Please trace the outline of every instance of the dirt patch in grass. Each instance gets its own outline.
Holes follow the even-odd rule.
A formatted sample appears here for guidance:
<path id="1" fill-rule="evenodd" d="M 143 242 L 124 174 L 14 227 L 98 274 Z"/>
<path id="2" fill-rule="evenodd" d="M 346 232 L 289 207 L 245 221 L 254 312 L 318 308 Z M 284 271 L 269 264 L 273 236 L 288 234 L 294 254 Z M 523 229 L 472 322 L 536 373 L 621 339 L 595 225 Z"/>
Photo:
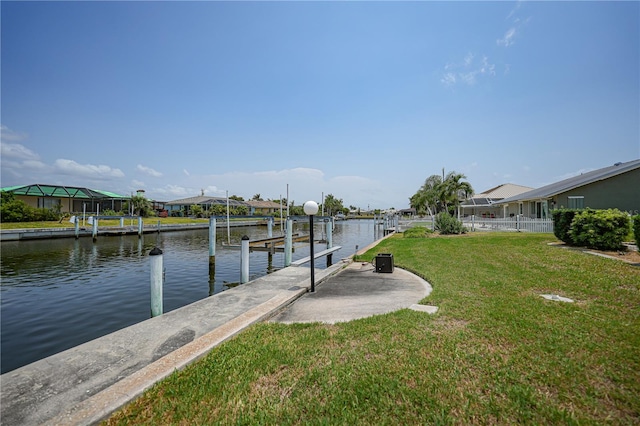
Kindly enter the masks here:
<path id="1" fill-rule="evenodd" d="M 609 251 L 591 250 L 587 250 L 589 251 L 597 253 L 615 258 L 624 261 L 628 263 L 636 264 L 640 265 L 640 252 L 636 251 L 626 250 L 628 251 Z"/>
<path id="2" fill-rule="evenodd" d="M 610 251 L 590 249 L 569 246 L 564 243 L 553 243 L 549 245 L 570 249 L 582 251 L 588 253 L 595 253 L 606 256 L 623 261 L 628 263 L 640 265 L 640 252 L 625 247 L 625 250 L 618 250 Z"/>
<path id="3" fill-rule="evenodd" d="M 434 329 L 431 331 L 435 334 L 454 332 L 464 329 L 467 325 L 468 321 L 453 318 L 437 317 L 433 322 Z"/>

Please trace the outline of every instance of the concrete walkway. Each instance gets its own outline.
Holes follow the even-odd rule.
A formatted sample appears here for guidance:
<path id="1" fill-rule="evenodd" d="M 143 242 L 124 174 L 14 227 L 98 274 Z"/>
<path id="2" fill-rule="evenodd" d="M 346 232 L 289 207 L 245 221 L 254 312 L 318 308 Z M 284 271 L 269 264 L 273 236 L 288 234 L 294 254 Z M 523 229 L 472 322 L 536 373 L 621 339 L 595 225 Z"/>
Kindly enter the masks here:
<path id="1" fill-rule="evenodd" d="M 10 372 L 1 376 L 1 406 L 0 413 L 2 424 L 13 425 L 57 424 L 64 425 L 94 424 L 106 418 L 113 412 L 135 398 L 158 381 L 205 355 L 213 348 L 252 324 L 272 317 L 281 322 L 306 321 L 344 321 L 410 307 L 428 294 L 431 286 L 414 275 L 396 268 L 392 274 L 374 273 L 370 264 L 350 264 L 348 259 L 324 270 L 316 270 L 316 293 L 307 293 L 310 284 L 308 268 L 287 268 L 165 314 L 126 328 Z M 413 306 L 423 310 L 431 308 Z"/>
<path id="2" fill-rule="evenodd" d="M 411 308 L 422 299 L 430 294 L 431 286 L 425 281 L 415 275 L 396 267 L 392 273 L 376 273 L 373 264 L 356 262 L 351 264 L 340 273 L 316 288 L 316 292 L 305 294 L 293 304 L 272 318 L 272 322 L 290 323 L 303 322 L 318 322 L 329 323 L 344 322 L 390 312 L 405 308 Z"/>

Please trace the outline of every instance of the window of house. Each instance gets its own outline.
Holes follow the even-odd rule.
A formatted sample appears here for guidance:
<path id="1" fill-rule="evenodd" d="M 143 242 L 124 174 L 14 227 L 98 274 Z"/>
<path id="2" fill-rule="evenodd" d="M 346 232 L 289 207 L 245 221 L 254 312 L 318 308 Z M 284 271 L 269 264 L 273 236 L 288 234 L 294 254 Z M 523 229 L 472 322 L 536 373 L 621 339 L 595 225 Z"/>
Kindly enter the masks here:
<path id="1" fill-rule="evenodd" d="M 569 196 L 568 199 L 568 208 L 571 209 L 583 209 L 584 207 L 584 196 Z"/>
<path id="2" fill-rule="evenodd" d="M 38 199 L 38 207 L 40 208 L 51 209 L 57 207 L 60 203 L 61 205 L 61 199 L 57 198 L 45 197 L 41 197 L 39 198 Z"/>

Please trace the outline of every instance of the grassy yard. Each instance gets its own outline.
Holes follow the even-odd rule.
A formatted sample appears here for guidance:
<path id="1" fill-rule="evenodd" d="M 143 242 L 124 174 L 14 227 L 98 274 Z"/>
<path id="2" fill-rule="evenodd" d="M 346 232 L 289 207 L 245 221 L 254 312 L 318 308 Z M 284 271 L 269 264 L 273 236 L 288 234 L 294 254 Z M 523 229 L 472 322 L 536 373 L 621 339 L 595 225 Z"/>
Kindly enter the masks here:
<path id="1" fill-rule="evenodd" d="M 370 261 L 376 253 L 394 253 L 395 265 L 411 270 L 429 281 L 435 290 L 423 303 L 441 307 L 435 316 L 407 310 L 336 325 L 310 324 L 302 325 L 258 324 L 212 351 L 207 357 L 168 378 L 108 420 L 107 424 L 441 424 L 640 424 L 640 268 L 625 263 L 546 245 L 555 239 L 552 235 L 483 233 L 463 236 L 411 239 L 395 236 L 384 241 L 365 256 Z M 554 302 L 539 296 L 545 292 L 575 299 L 575 303 Z"/>

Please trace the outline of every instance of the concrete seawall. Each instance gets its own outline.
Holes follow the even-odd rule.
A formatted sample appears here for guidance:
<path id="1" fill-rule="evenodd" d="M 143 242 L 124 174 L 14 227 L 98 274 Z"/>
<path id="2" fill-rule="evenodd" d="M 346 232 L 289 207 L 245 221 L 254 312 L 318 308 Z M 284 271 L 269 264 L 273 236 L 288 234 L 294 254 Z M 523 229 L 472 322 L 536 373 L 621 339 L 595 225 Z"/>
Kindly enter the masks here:
<path id="1" fill-rule="evenodd" d="M 142 322 L 4 374 L 0 376 L 1 390 L 0 416 L 3 424 L 93 424 L 100 421 L 166 376 L 203 356 L 210 350 L 254 323 L 270 317 L 306 293 L 310 287 L 309 268 L 288 267 L 274 273 L 148 320 Z M 320 283 L 343 269 L 351 260 L 345 259 L 329 268 L 316 271 L 316 282 Z"/>
<path id="2" fill-rule="evenodd" d="M 9 241 L 16 241 L 40 239 L 65 238 L 75 238 L 75 228 L 38 228 L 36 229 L 22 229 L 0 230 L 0 242 Z M 196 223 L 194 224 L 169 224 L 161 225 L 160 229 L 156 224 L 146 224 L 143 230 L 143 234 L 150 234 L 160 232 L 165 232 L 180 231 L 202 229 L 208 229 L 209 223 Z M 103 227 L 98 229 L 98 236 L 135 235 L 139 234 L 137 226 L 132 226 L 118 227 L 114 226 L 110 227 Z M 236 221 L 230 222 L 229 227 L 256 226 L 263 223 L 259 220 L 253 220 L 251 221 Z M 92 228 L 84 226 L 79 231 L 79 237 L 92 237 Z M 215 228 L 227 228 L 226 222 L 219 221 Z"/>

